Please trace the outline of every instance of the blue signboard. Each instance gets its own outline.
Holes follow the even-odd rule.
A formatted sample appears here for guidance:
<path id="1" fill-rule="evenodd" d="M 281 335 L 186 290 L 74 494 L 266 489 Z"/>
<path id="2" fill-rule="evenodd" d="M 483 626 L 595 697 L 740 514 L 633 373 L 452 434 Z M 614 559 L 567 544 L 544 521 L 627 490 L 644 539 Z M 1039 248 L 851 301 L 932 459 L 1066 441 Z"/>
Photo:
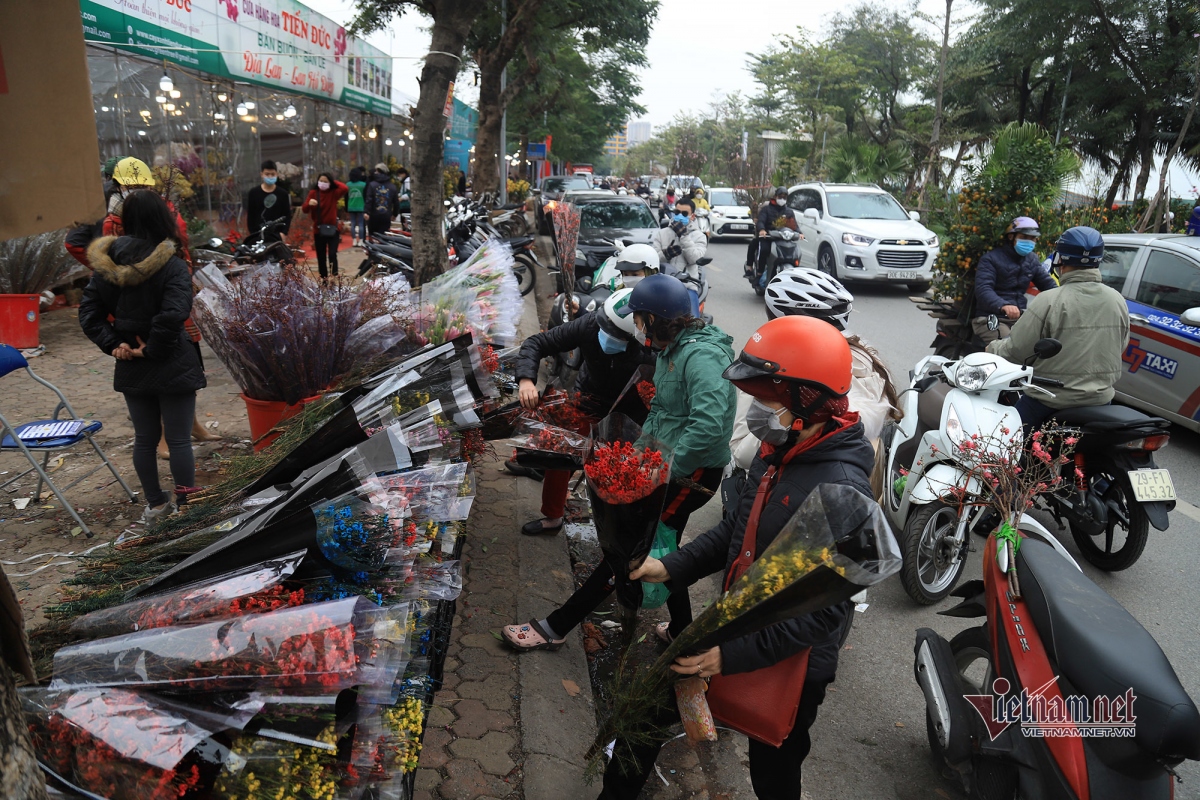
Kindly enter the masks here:
<path id="1" fill-rule="evenodd" d="M 527 157 L 531 159 L 545 159 L 547 156 L 545 143 L 529 143 L 527 151 Z"/>

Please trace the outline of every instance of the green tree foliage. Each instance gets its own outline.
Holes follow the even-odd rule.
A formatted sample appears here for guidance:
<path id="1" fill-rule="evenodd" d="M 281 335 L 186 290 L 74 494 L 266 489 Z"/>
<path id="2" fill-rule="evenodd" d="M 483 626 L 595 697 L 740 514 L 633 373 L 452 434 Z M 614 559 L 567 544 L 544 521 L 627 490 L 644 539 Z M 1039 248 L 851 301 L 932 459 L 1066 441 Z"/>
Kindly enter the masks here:
<path id="1" fill-rule="evenodd" d="M 1057 228 L 1059 233 L 1066 228 L 1053 222 L 1064 215 L 1055 208 L 1066 181 L 1078 174 L 1081 164 L 1079 157 L 1069 149 L 1055 146 L 1052 135 L 1038 125 L 1012 123 L 999 133 L 988 158 L 978 170 L 972 171 L 949 214 L 940 252 L 935 265 L 934 292 L 941 297 L 958 301 L 971 296 L 974 269 L 982 255 L 1000 245 L 1008 224 L 1017 216 L 1030 216 L 1038 220 L 1046 234 Z M 1108 225 L 1107 215 L 1096 214 L 1104 220 L 1086 218 L 1098 225 Z M 1046 235 L 1042 241 L 1054 241 Z"/>
<path id="2" fill-rule="evenodd" d="M 848 134 L 839 137 L 832 143 L 827 154 L 828 179 L 835 182 L 858 183 L 873 183 L 893 191 L 901 191 L 911 173 L 911 151 L 897 141 L 883 145 Z"/>

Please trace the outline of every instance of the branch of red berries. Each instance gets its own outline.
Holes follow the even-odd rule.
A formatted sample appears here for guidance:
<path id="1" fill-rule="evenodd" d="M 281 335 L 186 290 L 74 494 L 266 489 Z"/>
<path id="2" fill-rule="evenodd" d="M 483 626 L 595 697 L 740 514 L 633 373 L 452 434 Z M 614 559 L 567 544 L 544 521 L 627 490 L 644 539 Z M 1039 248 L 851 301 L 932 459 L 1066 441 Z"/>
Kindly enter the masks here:
<path id="1" fill-rule="evenodd" d="M 628 441 L 598 445 L 583 469 L 597 494 L 607 502 L 620 504 L 631 503 L 644 498 L 669 480 L 669 469 L 660 451 L 644 447 L 638 447 Z"/>

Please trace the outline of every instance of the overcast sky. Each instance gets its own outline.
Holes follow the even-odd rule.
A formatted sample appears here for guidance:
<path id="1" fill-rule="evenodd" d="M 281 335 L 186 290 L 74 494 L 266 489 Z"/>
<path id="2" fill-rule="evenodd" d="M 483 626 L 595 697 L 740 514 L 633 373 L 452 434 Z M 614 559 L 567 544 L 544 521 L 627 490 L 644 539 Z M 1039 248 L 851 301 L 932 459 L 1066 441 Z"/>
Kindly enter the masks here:
<path id="1" fill-rule="evenodd" d="M 720 96 L 737 91 L 748 96 L 757 90 L 745 66 L 748 53 L 762 53 L 779 34 L 789 34 L 801 29 L 818 39 L 834 16 L 853 7 L 858 0 L 803 0 L 799 2 L 767 3 L 732 0 L 662 0 L 647 52 L 650 67 L 641 75 L 642 91 L 639 102 L 648 110 L 644 118 L 656 126 L 668 124 L 679 112 L 702 113 Z M 428 21 L 411 11 L 391 23 L 387 31 L 367 37 L 370 42 L 394 57 L 394 88 L 415 99 L 419 91 L 420 57 L 429 49 Z M 353 15 L 353 0 L 301 0 L 314 9 L 341 24 L 348 24 Z M 1200 184 L 1200 178 L 1180 168 L 1177 161 L 1170 172 L 1173 196 L 1191 196 L 1193 184 Z M 952 33 L 962 29 L 973 9 L 969 0 L 955 0 Z M 917 0 L 915 10 L 936 20 L 945 12 L 945 0 Z M 470 79 L 460 79 L 455 95 L 473 106 L 478 95 Z M 913 3 L 896 0 L 871 0 L 899 9 L 913 9 Z M 940 26 L 918 20 L 932 38 L 940 38 Z M 1085 177 L 1075 188 L 1086 192 L 1093 181 Z M 1149 194 L 1157 187 L 1155 173 Z"/>

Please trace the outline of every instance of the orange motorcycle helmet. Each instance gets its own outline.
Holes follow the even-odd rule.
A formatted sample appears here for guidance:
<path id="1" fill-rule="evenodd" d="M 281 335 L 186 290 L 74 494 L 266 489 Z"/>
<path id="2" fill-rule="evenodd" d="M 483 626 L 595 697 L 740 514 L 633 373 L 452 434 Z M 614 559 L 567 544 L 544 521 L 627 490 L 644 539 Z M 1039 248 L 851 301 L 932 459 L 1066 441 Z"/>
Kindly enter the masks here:
<path id="1" fill-rule="evenodd" d="M 852 374 L 852 357 L 849 344 L 840 331 L 826 321 L 806 316 L 792 315 L 770 320 L 752 335 L 736 361 L 722 375 L 743 391 L 761 400 L 782 402 L 798 419 L 807 420 L 832 401 L 842 400 L 837 406 L 845 406 L 844 399 L 850 389 Z"/>

